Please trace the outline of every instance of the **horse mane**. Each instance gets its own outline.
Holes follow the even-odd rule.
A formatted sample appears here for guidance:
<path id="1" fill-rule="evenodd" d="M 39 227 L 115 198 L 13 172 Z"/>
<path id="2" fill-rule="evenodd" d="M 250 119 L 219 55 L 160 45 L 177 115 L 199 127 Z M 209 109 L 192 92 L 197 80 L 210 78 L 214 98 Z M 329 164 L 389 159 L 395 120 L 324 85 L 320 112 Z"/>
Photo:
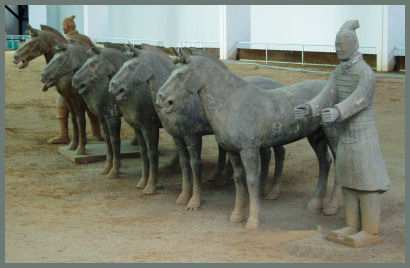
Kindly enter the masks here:
<path id="1" fill-rule="evenodd" d="M 66 38 L 58 31 L 52 27 L 45 25 L 40 25 L 42 31 L 47 31 L 53 33 L 59 41 L 66 43 L 68 42 Z"/>
<path id="2" fill-rule="evenodd" d="M 111 48 L 116 49 L 124 53 L 125 52 L 127 51 L 127 48 L 125 44 L 114 43 L 110 42 L 104 42 L 100 43 L 103 44 L 104 48 Z"/>
<path id="3" fill-rule="evenodd" d="M 230 81 L 228 82 L 231 83 L 235 84 L 235 86 L 249 86 L 253 87 L 252 85 L 245 80 L 232 73 L 222 61 L 216 60 L 212 57 L 209 57 L 205 55 L 190 55 L 191 59 L 195 59 L 189 64 L 194 64 L 198 66 L 199 67 L 205 65 L 209 66 L 220 74 L 224 76 L 226 81 Z M 208 64 L 206 63 L 210 62 L 213 64 Z"/>
<path id="4" fill-rule="evenodd" d="M 150 52 L 153 52 L 165 58 L 170 59 L 168 55 L 169 54 L 167 54 L 160 48 L 147 44 L 142 44 L 141 47 L 142 50 Z"/>
<path id="5" fill-rule="evenodd" d="M 219 65 L 224 68 L 227 69 L 227 66 L 219 59 L 215 56 L 209 52 L 205 50 L 200 49 L 198 48 L 190 47 L 189 50 L 191 53 L 191 55 L 198 56 L 203 56 L 213 60 L 214 61 Z"/>

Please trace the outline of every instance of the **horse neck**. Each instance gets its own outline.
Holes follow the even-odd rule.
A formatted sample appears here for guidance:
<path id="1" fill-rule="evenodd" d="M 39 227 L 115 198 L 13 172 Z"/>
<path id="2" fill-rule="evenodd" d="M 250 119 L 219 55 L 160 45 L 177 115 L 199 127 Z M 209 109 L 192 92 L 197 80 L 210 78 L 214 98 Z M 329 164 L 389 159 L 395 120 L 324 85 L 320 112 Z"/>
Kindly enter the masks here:
<path id="1" fill-rule="evenodd" d="M 49 49 L 48 51 L 43 54 L 45 58 L 47 64 L 51 61 L 55 54 L 55 52 L 54 51 Z"/>
<path id="2" fill-rule="evenodd" d="M 228 70 L 220 66 L 211 60 L 207 60 L 212 64 L 202 64 L 196 68 L 197 72 L 202 76 L 204 83 L 202 87 L 198 92 L 199 97 L 204 105 L 208 105 L 212 103 L 212 107 L 208 107 L 210 111 L 214 104 L 219 107 L 223 107 L 226 100 L 228 100 L 232 95 L 236 93 L 238 89 L 247 85 L 246 81 L 241 79 L 232 73 Z"/>
<path id="3" fill-rule="evenodd" d="M 151 81 L 153 83 L 153 87 L 151 88 L 152 92 L 153 95 L 156 96 L 160 88 L 166 81 L 172 72 L 176 67 L 172 62 L 172 61 L 165 59 L 161 57 L 158 57 L 158 58 L 150 62 L 153 73 L 153 77 Z"/>

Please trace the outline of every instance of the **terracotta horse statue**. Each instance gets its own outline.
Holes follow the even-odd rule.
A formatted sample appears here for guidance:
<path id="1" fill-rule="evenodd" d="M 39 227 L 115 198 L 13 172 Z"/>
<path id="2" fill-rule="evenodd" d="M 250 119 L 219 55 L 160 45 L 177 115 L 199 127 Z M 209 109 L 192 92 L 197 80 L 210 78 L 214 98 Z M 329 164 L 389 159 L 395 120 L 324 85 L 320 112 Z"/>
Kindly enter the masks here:
<path id="1" fill-rule="evenodd" d="M 158 107 L 154 107 L 165 130 L 172 136 L 177 147 L 182 171 L 182 191 L 177 199 L 177 203 L 186 205 L 186 209 L 191 210 L 195 210 L 200 207 L 201 197 L 201 160 L 202 136 L 212 134 L 212 130 L 206 118 L 198 97 L 194 96 L 185 101 L 175 113 L 170 114 Z M 136 109 L 143 111 L 147 109 L 142 105 L 152 105 L 152 101 L 155 101 L 158 90 L 176 67 L 172 60 L 165 54 L 161 51 L 150 46 L 142 45 L 142 51 L 131 46 L 129 54 L 135 57 L 125 63 L 111 81 L 110 86 L 110 91 L 115 94 L 120 108 L 126 118 L 127 114 L 134 115 Z M 268 84 L 268 88 L 279 87 L 283 85 L 274 80 L 260 77 L 252 77 L 248 79 L 257 85 Z M 262 165 L 262 172 L 267 176 L 270 157 L 270 149 L 267 148 L 261 151 Z M 218 169 L 216 173 L 221 174 L 224 167 L 225 155 L 225 151 L 219 150 Z M 141 95 L 152 99 L 151 104 L 140 101 Z M 214 61 L 220 61 L 215 58 Z"/>
<path id="2" fill-rule="evenodd" d="M 321 208 L 326 189 L 328 174 L 331 162 L 331 158 L 328 152 L 329 141 L 326 136 L 320 121 L 314 118 L 304 121 L 296 120 L 293 115 L 293 108 L 309 100 L 318 94 L 326 83 L 326 81 L 318 80 L 311 80 L 272 90 L 263 90 L 236 76 L 207 57 L 199 56 L 191 56 L 183 54 L 185 65 L 174 70 L 157 94 L 156 104 L 170 113 L 192 96 L 198 96 L 216 139 L 219 145 L 229 153 L 230 160 L 233 166 L 236 191 L 235 207 L 229 219 L 233 222 L 242 222 L 245 217 L 245 189 L 247 184 L 250 202 L 249 217 L 245 228 L 258 228 L 260 211 L 259 181 L 260 149 L 280 145 L 284 145 L 307 137 L 319 160 L 319 177 L 314 197 L 309 203 L 310 207 Z"/>
<path id="3" fill-rule="evenodd" d="M 29 32 L 31 36 L 14 54 L 14 58 L 13 62 L 16 64 L 22 63 L 18 66 L 21 70 L 28 66 L 30 61 L 42 55 L 44 55 L 47 65 L 56 53 L 56 45 L 68 42 L 65 37 L 53 28 L 45 25 L 41 25 L 41 30 L 36 29 L 28 25 Z M 79 127 L 77 123 L 76 116 L 73 105 L 71 104 L 73 100 L 69 101 L 67 100 L 67 108 L 69 109 L 73 125 L 73 138 L 69 146 L 73 150 L 77 148 L 76 144 L 78 144 L 78 131 Z M 67 118 L 63 118 L 66 119 L 61 123 L 65 126 L 60 126 L 60 131 L 62 132 L 59 137 L 53 138 L 49 140 L 49 143 L 63 143 L 68 142 Z M 93 113 L 88 113 L 93 133 L 97 140 L 101 140 L 100 131 L 100 126 L 97 118 Z M 56 84 L 56 88 L 60 95 L 64 98 L 64 94 L 61 94 L 64 90 L 60 88 Z M 63 99 L 57 101 L 62 102 L 61 106 L 65 106 Z M 45 87 L 42 89 L 47 92 L 48 88 Z M 82 148 L 77 153 L 83 153 Z"/>

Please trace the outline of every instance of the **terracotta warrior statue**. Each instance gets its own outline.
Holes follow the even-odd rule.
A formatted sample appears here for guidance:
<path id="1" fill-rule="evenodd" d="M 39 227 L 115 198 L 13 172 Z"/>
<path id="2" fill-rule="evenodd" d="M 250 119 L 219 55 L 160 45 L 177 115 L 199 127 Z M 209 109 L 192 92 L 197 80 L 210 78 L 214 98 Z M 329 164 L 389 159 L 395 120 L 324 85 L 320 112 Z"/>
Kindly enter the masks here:
<path id="1" fill-rule="evenodd" d="M 60 130 L 60 135 L 54 138 L 49 139 L 47 143 L 58 144 L 65 144 L 69 142 L 68 129 L 68 121 L 69 113 L 66 101 L 60 94 L 56 102 L 57 114 L 57 118 L 59 122 Z M 90 38 L 85 35 L 79 33 L 76 29 L 76 25 L 74 21 L 75 15 L 73 15 L 64 19 L 62 24 L 64 33 L 69 41 L 71 39 L 82 41 L 90 46 L 94 46 Z M 100 125 L 98 119 L 94 114 L 88 113 L 88 115 L 93 134 L 96 139 L 102 141 L 103 137 L 101 136 Z"/>
<path id="2" fill-rule="evenodd" d="M 338 140 L 335 167 L 335 180 L 342 188 L 342 192 L 345 209 L 346 227 L 329 232 L 328 240 L 356 247 L 360 247 L 379 242 L 383 240 L 378 236 L 380 219 L 380 202 L 381 194 L 390 188 L 390 182 L 380 148 L 377 131 L 373 115 L 373 100 L 375 89 L 375 75 L 371 68 L 363 59 L 362 55 L 357 51 L 359 46 L 355 30 L 360 25 L 356 19 L 345 22 L 337 34 L 335 43 L 337 56 L 340 62 L 332 74 L 327 84 L 317 96 L 305 104 L 295 107 L 294 113 L 296 118 L 303 119 L 307 116 L 320 116 L 324 123 L 334 124 L 338 129 L 340 135 Z"/>

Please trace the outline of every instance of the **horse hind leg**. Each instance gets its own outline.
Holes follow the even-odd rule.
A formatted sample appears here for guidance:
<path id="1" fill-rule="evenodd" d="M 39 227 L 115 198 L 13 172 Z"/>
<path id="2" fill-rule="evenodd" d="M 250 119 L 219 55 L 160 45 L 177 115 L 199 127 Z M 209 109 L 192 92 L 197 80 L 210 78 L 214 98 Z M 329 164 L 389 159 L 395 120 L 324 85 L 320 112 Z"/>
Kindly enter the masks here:
<path id="1" fill-rule="evenodd" d="M 314 196 L 307 204 L 306 209 L 312 211 L 317 210 L 321 210 L 323 207 L 323 200 L 326 194 L 327 185 L 328 177 L 329 172 L 332 161 L 331 157 L 328 152 L 327 141 L 322 131 L 317 132 L 317 133 L 307 137 L 309 142 L 315 153 L 319 161 L 319 177 L 316 186 Z"/>
<path id="2" fill-rule="evenodd" d="M 213 175 L 208 179 L 208 182 L 217 182 L 221 180 L 222 180 L 222 176 L 226 163 L 226 154 L 225 150 L 218 145 L 218 157 L 217 168 Z"/>
<path id="3" fill-rule="evenodd" d="M 331 197 L 329 201 L 325 206 L 323 210 L 323 214 L 328 216 L 335 215 L 336 215 L 341 204 L 342 200 L 342 191 L 340 186 L 335 183 L 334 183 L 331 195 Z M 336 160 L 336 152 L 337 142 L 333 141 L 334 142 L 330 142 L 328 138 L 328 145 L 332 153 L 333 159 Z M 328 133 L 326 133 L 326 136 L 328 136 Z"/>
<path id="4" fill-rule="evenodd" d="M 269 191 L 265 197 L 265 199 L 274 200 L 278 199 L 280 192 L 280 187 L 282 180 L 282 174 L 285 156 L 286 150 L 285 152 L 285 148 L 281 145 L 273 147 L 275 155 L 275 169 L 274 173 L 273 182 L 271 186 Z M 269 189 L 267 186 L 265 189 Z"/>

